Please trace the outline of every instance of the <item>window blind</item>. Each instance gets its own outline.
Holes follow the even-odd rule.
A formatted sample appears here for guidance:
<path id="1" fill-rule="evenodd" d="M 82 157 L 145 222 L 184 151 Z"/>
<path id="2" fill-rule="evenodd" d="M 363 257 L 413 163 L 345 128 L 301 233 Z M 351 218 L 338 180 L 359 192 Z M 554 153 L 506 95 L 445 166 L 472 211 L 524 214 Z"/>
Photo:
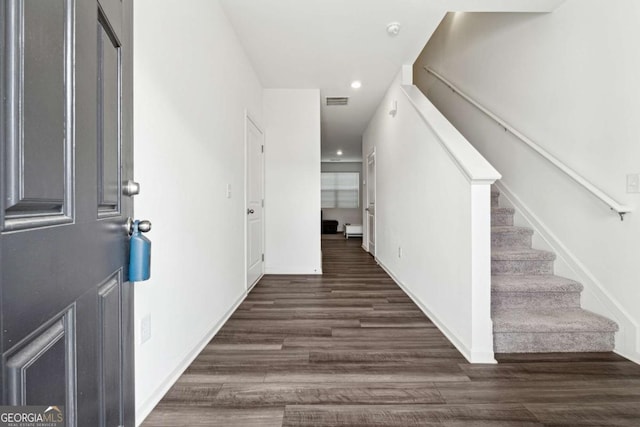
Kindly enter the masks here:
<path id="1" fill-rule="evenodd" d="M 321 172 L 321 208 L 359 208 L 359 172 Z"/>

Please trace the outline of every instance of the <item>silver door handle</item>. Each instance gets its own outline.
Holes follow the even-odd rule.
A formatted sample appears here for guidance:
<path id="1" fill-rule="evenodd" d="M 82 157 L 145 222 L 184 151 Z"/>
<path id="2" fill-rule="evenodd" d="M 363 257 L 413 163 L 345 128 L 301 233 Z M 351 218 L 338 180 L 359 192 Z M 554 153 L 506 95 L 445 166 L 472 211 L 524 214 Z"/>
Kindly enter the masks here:
<path id="1" fill-rule="evenodd" d="M 152 226 L 152 223 L 148 220 L 143 220 L 138 223 L 138 230 L 143 233 L 146 233 L 151 230 Z M 127 220 L 125 227 L 129 235 L 132 235 L 134 230 L 134 221 L 130 216 Z"/>
<path id="2" fill-rule="evenodd" d="M 252 209 L 247 209 L 247 214 L 253 214 L 256 212 Z"/>
<path id="3" fill-rule="evenodd" d="M 122 191 L 125 196 L 129 196 L 129 197 L 140 194 L 140 184 L 137 182 L 130 180 L 128 180 L 123 186 Z"/>

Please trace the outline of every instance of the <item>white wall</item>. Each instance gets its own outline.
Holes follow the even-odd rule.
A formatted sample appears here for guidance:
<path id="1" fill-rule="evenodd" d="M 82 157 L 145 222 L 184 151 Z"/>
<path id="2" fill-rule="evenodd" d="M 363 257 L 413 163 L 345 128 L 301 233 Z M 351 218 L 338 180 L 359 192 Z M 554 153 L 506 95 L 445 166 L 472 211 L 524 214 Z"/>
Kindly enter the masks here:
<path id="1" fill-rule="evenodd" d="M 640 1 L 569 0 L 551 14 L 451 14 L 444 20 L 415 64 L 415 81 L 436 105 L 503 175 L 502 184 L 509 190 L 520 205 L 527 208 L 534 223 L 561 258 L 556 264 L 556 272 L 579 280 L 586 286 L 582 305 L 617 320 L 621 328 L 616 338 L 616 350 L 640 362 L 640 238 L 640 194 L 626 194 L 626 173 L 640 173 L 640 50 L 637 45 L 640 38 Z M 429 65 L 619 202 L 637 208 L 622 221 L 607 207 L 492 122 L 422 70 L 423 65 Z"/>
<path id="2" fill-rule="evenodd" d="M 332 219 L 338 221 L 338 231 L 340 232 L 344 230 L 344 223 L 357 224 L 362 224 L 363 188 L 362 184 L 364 177 L 362 173 L 362 162 L 322 162 L 321 167 L 321 172 L 357 172 L 360 174 L 359 187 L 359 203 L 360 207 L 351 209 L 347 208 L 323 208 L 324 219 Z"/>
<path id="3" fill-rule="evenodd" d="M 266 89 L 264 93 L 265 161 L 266 168 L 265 191 L 265 216 L 266 226 L 265 273 L 270 274 L 321 274 L 320 225 L 320 90 Z"/>
<path id="4" fill-rule="evenodd" d="M 135 20 L 134 49 L 135 179 L 141 183 L 141 194 L 135 198 L 136 217 L 152 220 L 154 229 L 148 234 L 153 243 L 151 281 L 136 284 L 135 306 L 136 316 L 136 400 L 138 424 L 144 418 L 238 302 L 243 298 L 245 290 L 244 261 L 244 108 L 260 122 L 262 111 L 262 88 L 229 23 L 216 0 L 191 0 L 188 7 L 164 0 L 135 0 Z M 147 315 L 151 316 L 151 339 L 142 345 L 139 340 L 140 320 Z M 225 193 L 227 184 L 231 185 L 232 197 L 228 199 Z"/>
<path id="5" fill-rule="evenodd" d="M 363 142 L 363 159 L 376 148 L 376 259 L 410 295 L 467 358 L 475 362 L 493 362 L 493 341 L 490 314 L 490 215 L 489 184 L 499 176 L 442 116 L 416 88 L 410 87 L 419 96 L 413 99 L 421 105 L 421 116 L 402 90 L 400 73 L 392 84 L 364 133 Z M 397 112 L 395 116 L 388 114 L 393 102 L 397 100 Z M 462 157 L 466 160 L 462 165 L 458 162 Z M 473 184 L 474 179 L 479 179 L 478 185 Z"/>

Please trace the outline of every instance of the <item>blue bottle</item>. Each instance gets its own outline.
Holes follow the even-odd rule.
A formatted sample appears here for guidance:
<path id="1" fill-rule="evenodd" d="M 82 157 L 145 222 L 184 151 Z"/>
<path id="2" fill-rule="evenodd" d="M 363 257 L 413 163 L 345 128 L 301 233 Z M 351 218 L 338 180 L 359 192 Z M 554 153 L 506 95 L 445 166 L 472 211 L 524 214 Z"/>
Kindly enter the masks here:
<path id="1" fill-rule="evenodd" d="M 130 239 L 130 251 L 129 274 L 129 281 L 135 282 L 140 281 L 147 281 L 150 277 L 151 241 L 143 235 L 138 228 L 140 220 L 136 220 L 133 225 L 133 232 Z"/>

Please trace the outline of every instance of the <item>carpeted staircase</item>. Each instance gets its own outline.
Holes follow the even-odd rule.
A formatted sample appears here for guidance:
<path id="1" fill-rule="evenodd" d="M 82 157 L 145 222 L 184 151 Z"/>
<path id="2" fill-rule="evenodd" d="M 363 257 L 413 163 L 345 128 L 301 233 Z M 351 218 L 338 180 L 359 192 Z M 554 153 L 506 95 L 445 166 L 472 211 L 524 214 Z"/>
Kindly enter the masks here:
<path id="1" fill-rule="evenodd" d="M 493 187 L 491 195 L 492 217 L 492 312 L 494 335 L 494 349 L 496 353 L 549 352 L 601 352 L 614 350 L 614 334 L 619 329 L 615 322 L 580 308 L 580 294 L 583 288 L 579 282 L 553 275 L 554 253 L 531 248 L 533 229 L 513 226 L 514 209 L 499 206 L 499 191 Z"/>

